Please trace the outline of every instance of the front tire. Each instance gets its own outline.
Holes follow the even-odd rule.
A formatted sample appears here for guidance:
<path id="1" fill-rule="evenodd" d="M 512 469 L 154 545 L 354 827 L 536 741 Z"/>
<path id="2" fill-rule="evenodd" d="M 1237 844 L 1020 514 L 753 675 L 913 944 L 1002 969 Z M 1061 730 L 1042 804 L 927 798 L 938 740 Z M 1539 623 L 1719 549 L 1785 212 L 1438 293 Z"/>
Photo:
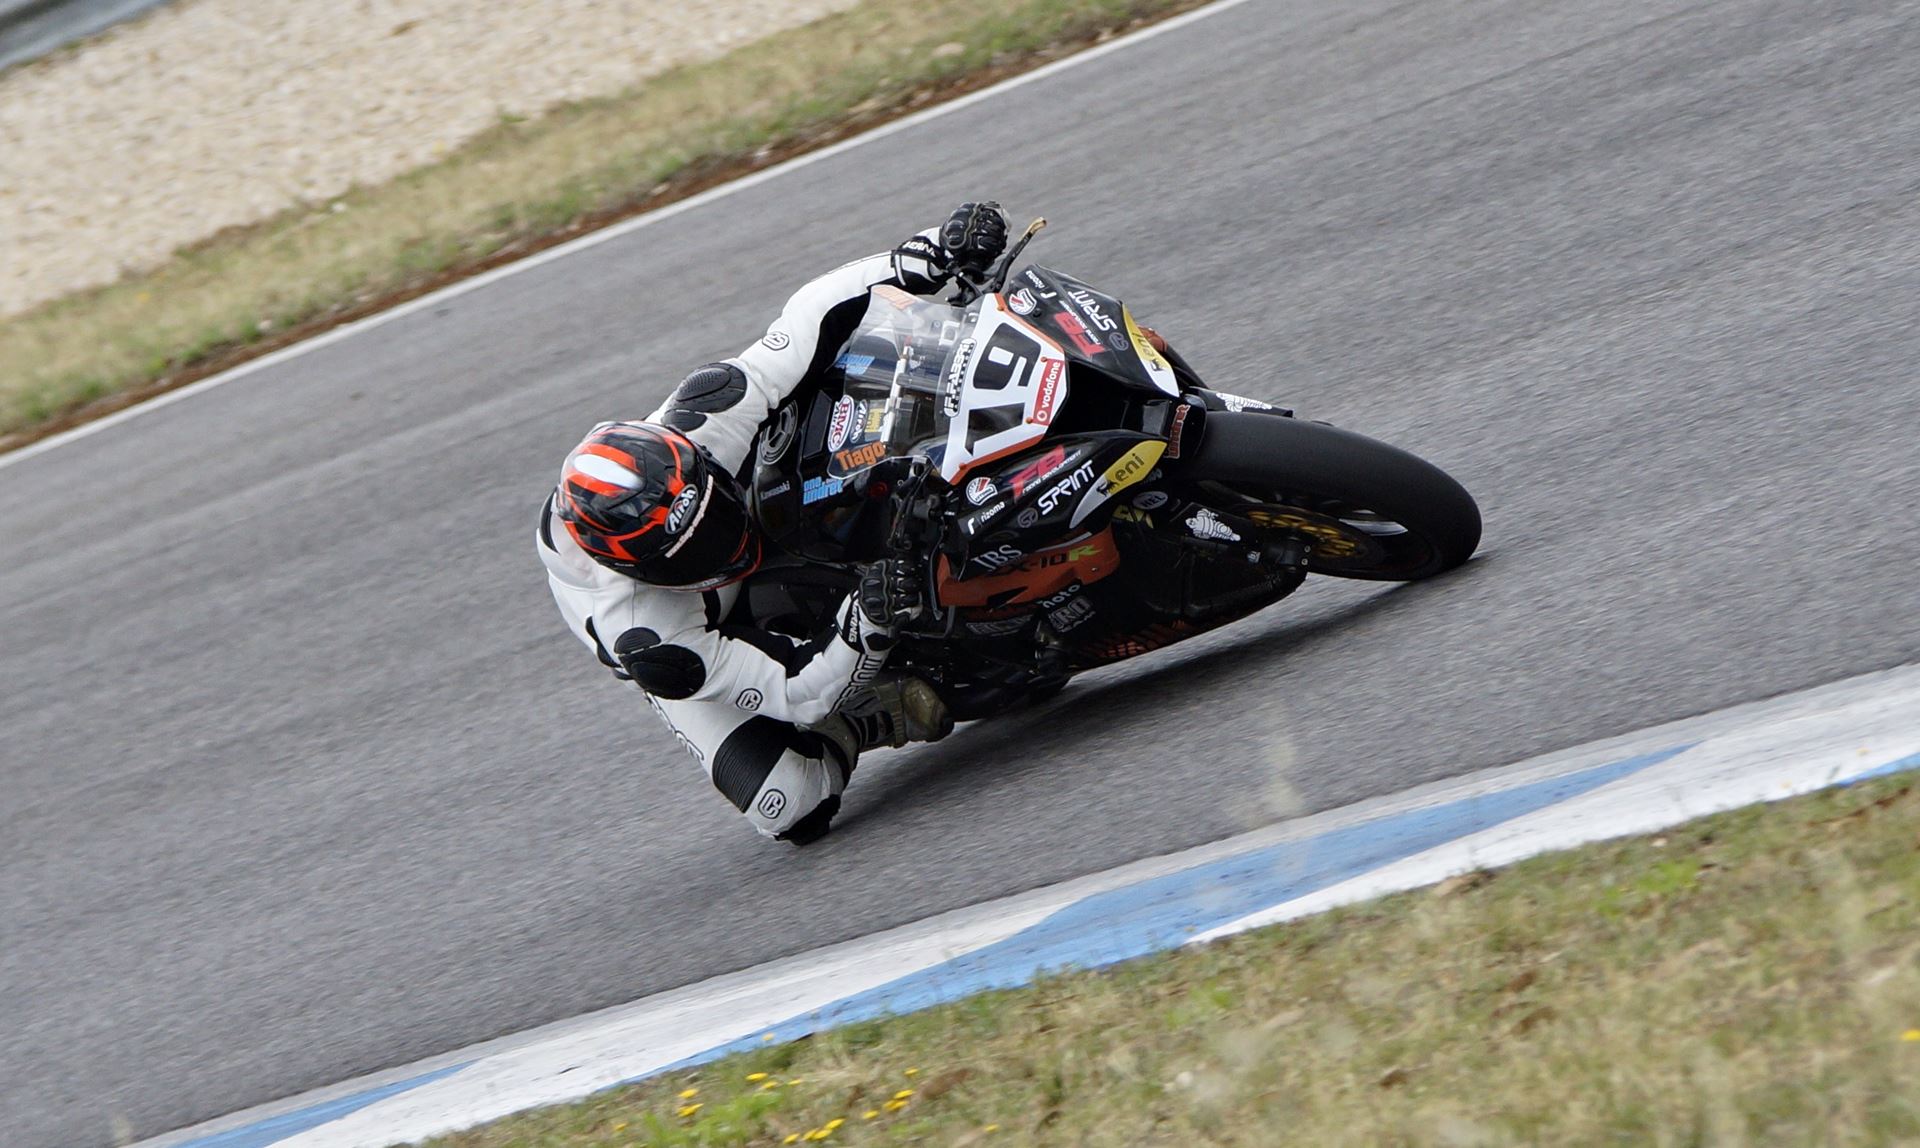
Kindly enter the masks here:
<path id="1" fill-rule="evenodd" d="M 1252 525 L 1271 540 L 1284 536 L 1307 543 L 1306 568 L 1312 573 L 1367 580 L 1409 581 L 1433 576 L 1466 562 L 1479 543 L 1482 526 L 1477 503 L 1459 483 L 1434 465 L 1404 450 L 1328 425 L 1268 414 L 1210 411 L 1199 450 L 1169 474 L 1194 499 Z"/>

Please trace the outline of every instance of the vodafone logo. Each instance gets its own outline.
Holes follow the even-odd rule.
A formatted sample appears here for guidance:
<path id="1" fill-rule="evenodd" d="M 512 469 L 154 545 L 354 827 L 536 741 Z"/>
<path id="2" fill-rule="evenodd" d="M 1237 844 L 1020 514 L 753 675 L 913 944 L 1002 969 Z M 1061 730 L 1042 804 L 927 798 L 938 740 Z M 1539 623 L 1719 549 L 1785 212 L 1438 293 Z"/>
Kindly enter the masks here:
<path id="1" fill-rule="evenodd" d="M 1064 373 L 1064 364 L 1057 359 L 1045 361 L 1037 387 L 1033 411 L 1027 420 L 1030 424 L 1045 426 L 1050 424 L 1060 394 Z"/>
<path id="2" fill-rule="evenodd" d="M 827 448 L 831 451 L 836 451 L 843 447 L 849 435 L 853 418 L 854 400 L 849 397 L 842 396 L 834 405 L 828 429 Z"/>

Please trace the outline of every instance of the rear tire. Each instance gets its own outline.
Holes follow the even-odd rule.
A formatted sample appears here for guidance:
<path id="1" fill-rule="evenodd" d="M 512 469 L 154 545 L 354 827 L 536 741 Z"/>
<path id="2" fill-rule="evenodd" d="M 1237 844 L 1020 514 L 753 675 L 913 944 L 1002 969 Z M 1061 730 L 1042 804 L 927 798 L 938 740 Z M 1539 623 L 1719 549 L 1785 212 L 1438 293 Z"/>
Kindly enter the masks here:
<path id="1" fill-rule="evenodd" d="M 1476 549 L 1483 527 L 1476 502 L 1460 484 L 1436 466 L 1408 452 L 1339 428 L 1277 415 L 1210 411 L 1199 450 L 1168 475 L 1193 497 L 1223 513 L 1294 523 L 1274 530 L 1310 541 L 1306 568 L 1313 573 L 1368 580 L 1409 581 L 1433 576 L 1464 563 Z"/>

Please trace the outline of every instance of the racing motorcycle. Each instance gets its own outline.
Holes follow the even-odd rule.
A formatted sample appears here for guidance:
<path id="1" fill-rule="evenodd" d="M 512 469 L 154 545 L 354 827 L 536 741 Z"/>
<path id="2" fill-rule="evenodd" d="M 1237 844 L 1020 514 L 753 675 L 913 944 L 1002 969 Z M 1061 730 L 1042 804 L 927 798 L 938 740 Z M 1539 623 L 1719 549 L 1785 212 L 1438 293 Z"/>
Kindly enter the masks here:
<path id="1" fill-rule="evenodd" d="M 938 303 L 886 287 L 874 289 L 864 317 L 821 378 L 783 403 L 757 439 L 751 493 L 771 557 L 744 587 L 757 623 L 802 638 L 821 632 L 868 562 L 904 557 L 921 569 L 928 605 L 904 630 L 887 668 L 906 669 L 931 681 L 960 721 L 982 717 L 1052 695 L 1075 673 L 1162 648 L 1249 615 L 1289 595 L 1311 574 L 1388 581 L 1424 579 L 1467 561 L 1481 537 L 1480 511 L 1466 489 L 1438 468 L 1407 452 L 1265 402 L 1209 388 L 1166 342 L 1138 324 L 1122 302 L 1060 271 L 1013 263 L 1046 221 L 1038 219 L 993 267 Z"/>

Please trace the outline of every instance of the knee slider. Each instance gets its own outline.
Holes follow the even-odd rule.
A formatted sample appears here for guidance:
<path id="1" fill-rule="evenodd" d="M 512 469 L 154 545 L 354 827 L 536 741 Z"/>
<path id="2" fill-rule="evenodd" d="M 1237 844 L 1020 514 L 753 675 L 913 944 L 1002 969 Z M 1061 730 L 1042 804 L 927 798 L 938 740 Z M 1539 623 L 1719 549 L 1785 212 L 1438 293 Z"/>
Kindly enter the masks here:
<path id="1" fill-rule="evenodd" d="M 765 835 L 780 834 L 836 796 L 845 787 L 847 771 L 832 748 L 816 733 L 798 729 L 792 723 L 757 716 L 730 733 L 713 757 L 712 778 L 715 787 Z"/>
<path id="2" fill-rule="evenodd" d="M 703 661 L 694 651 L 681 646 L 661 643 L 658 635 L 650 629 L 639 627 L 625 631 L 615 642 L 614 655 L 628 675 L 644 690 L 655 696 L 669 700 L 680 700 L 690 697 L 705 684 L 706 668 Z"/>
<path id="3" fill-rule="evenodd" d="M 684 378 L 669 398 L 662 421 L 667 426 L 684 431 L 692 430 L 704 424 L 708 414 L 729 409 L 738 404 L 746 394 L 748 383 L 745 373 L 734 364 L 718 363 L 700 367 Z"/>

